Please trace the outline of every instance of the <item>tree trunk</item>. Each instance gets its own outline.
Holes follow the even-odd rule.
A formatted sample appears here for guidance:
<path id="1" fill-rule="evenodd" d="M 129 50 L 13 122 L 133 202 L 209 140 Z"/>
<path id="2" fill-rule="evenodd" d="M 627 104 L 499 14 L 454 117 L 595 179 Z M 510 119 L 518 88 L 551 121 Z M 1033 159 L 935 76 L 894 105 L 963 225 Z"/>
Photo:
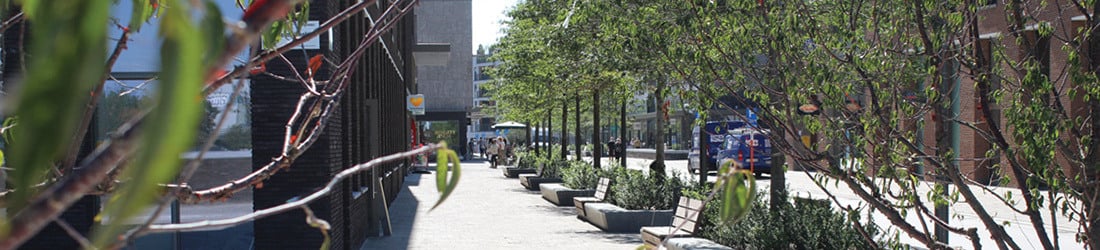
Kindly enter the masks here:
<path id="1" fill-rule="evenodd" d="M 630 142 L 627 138 L 626 127 L 626 109 L 627 101 L 623 100 L 620 110 L 620 114 L 619 139 L 623 142 L 616 144 L 619 150 L 620 166 L 627 167 L 626 158 L 626 144 Z"/>
<path id="2" fill-rule="evenodd" d="M 564 161 L 566 159 L 568 154 L 567 145 L 568 145 L 567 140 L 567 134 L 566 134 L 568 122 L 568 103 L 565 99 L 562 103 L 562 125 L 560 137 L 561 151 L 561 157 Z"/>
<path id="3" fill-rule="evenodd" d="M 546 129 L 544 143 L 543 147 L 544 147 L 547 154 L 547 159 L 551 159 L 555 156 L 552 154 L 552 148 L 551 144 L 552 140 L 552 133 L 553 124 L 552 120 L 553 110 L 552 108 L 548 108 L 546 119 Z"/>
<path id="4" fill-rule="evenodd" d="M 706 124 L 704 121 L 703 125 L 698 128 L 699 133 L 699 137 L 697 138 L 699 142 L 699 161 L 698 180 L 700 186 L 705 186 L 707 182 L 707 178 L 709 169 L 713 169 L 711 162 L 710 164 L 712 156 L 709 155 L 710 149 L 710 138 L 709 134 L 706 130 Z"/>
<path id="5" fill-rule="evenodd" d="M 574 96 L 575 106 L 575 110 L 574 114 L 575 119 L 574 148 L 575 160 L 582 160 L 583 153 L 582 152 L 582 144 L 581 127 L 580 112 L 581 114 L 580 98 L 579 91 Z"/>
<path id="6" fill-rule="evenodd" d="M 593 92 L 593 131 L 592 135 L 593 139 L 593 166 L 597 169 L 601 169 L 602 145 L 600 135 L 601 130 L 600 123 L 600 94 L 598 90 Z"/>
<path id="7" fill-rule="evenodd" d="M 533 123 L 532 121 L 526 121 L 527 128 L 526 126 L 525 131 L 525 137 L 528 147 L 530 147 L 532 140 L 531 128 Z"/>
<path id="8" fill-rule="evenodd" d="M 542 153 L 537 142 L 539 141 L 539 137 L 541 136 L 539 130 L 539 122 L 534 122 L 536 123 L 530 123 L 528 127 L 528 130 L 533 132 L 534 133 L 533 138 L 533 140 L 529 140 L 530 144 L 534 151 L 536 156 L 542 156 Z"/>
<path id="9" fill-rule="evenodd" d="M 664 105 L 665 99 L 665 93 L 666 83 L 662 81 L 657 83 L 657 88 L 655 98 L 656 103 L 659 107 L 659 111 L 656 118 L 656 127 L 654 143 L 655 151 L 655 160 L 650 165 L 651 174 L 654 174 L 659 177 L 663 177 L 665 174 L 665 166 L 664 162 L 665 158 L 665 116 L 669 112 L 668 108 Z"/>

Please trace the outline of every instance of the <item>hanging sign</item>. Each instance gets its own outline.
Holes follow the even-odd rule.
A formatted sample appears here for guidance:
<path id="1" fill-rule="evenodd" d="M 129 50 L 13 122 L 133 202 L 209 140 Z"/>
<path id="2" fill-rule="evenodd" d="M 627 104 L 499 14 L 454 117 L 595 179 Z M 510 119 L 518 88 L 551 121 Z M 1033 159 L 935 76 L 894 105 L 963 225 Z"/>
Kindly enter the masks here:
<path id="1" fill-rule="evenodd" d="M 416 94 L 407 96 L 407 109 L 414 115 L 424 115 L 425 111 L 424 104 L 424 98 L 423 94 Z"/>

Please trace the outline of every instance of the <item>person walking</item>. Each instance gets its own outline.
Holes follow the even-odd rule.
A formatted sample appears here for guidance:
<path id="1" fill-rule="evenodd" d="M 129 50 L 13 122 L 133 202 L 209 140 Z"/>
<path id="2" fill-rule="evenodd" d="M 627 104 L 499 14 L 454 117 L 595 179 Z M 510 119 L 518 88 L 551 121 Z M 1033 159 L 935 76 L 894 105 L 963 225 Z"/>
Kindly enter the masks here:
<path id="1" fill-rule="evenodd" d="M 487 147 L 487 151 L 490 163 L 490 168 L 495 168 L 497 167 L 497 163 L 498 153 L 499 152 L 498 147 L 496 142 L 498 138 L 494 138 L 490 139 L 489 144 Z"/>
<path id="2" fill-rule="evenodd" d="M 613 160 L 615 156 L 615 137 L 609 137 L 609 138 L 606 144 L 606 150 L 608 158 Z"/>
<path id="3" fill-rule="evenodd" d="M 615 141 L 615 149 L 613 150 L 615 153 L 615 157 L 617 162 L 619 162 L 625 157 L 626 145 L 622 142 L 622 138 L 617 138 Z"/>
<path id="4" fill-rule="evenodd" d="M 480 151 L 479 151 L 482 158 L 488 159 L 488 156 L 486 151 L 487 149 L 487 139 L 485 138 L 481 138 L 478 143 L 478 148 L 479 146 Z"/>
<path id="5" fill-rule="evenodd" d="M 498 166 L 507 164 L 508 159 L 511 155 L 511 151 L 508 143 L 506 138 L 502 137 L 498 137 L 496 144 L 498 152 L 497 163 Z"/>
<path id="6" fill-rule="evenodd" d="M 465 148 L 464 157 L 466 159 L 472 159 L 474 150 L 475 150 L 475 143 L 473 138 L 469 139 Z"/>

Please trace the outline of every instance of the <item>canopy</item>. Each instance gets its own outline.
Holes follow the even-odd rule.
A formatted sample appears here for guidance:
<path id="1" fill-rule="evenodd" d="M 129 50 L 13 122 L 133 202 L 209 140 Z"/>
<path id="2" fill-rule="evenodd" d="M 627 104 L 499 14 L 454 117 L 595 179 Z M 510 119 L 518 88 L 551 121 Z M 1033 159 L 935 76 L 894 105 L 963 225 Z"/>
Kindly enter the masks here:
<path id="1" fill-rule="evenodd" d="M 519 128 L 526 128 L 527 126 L 523 124 L 515 122 L 509 121 L 510 122 L 499 123 L 492 126 L 491 127 L 491 128 L 496 129 Z"/>

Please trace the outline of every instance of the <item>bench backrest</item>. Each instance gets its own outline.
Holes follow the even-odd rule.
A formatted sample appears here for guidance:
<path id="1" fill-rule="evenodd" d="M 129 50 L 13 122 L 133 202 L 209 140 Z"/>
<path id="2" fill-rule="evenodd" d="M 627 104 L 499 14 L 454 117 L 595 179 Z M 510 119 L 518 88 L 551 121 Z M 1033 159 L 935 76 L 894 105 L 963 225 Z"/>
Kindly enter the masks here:
<path id="1" fill-rule="evenodd" d="M 608 191 L 609 191 L 610 185 L 610 178 L 600 178 L 594 197 L 600 200 L 606 200 Z"/>
<path id="2" fill-rule="evenodd" d="M 692 234 L 694 234 L 701 225 L 701 221 L 704 205 L 703 201 L 681 196 L 674 215 L 672 227 L 678 227 L 682 230 Z"/>

